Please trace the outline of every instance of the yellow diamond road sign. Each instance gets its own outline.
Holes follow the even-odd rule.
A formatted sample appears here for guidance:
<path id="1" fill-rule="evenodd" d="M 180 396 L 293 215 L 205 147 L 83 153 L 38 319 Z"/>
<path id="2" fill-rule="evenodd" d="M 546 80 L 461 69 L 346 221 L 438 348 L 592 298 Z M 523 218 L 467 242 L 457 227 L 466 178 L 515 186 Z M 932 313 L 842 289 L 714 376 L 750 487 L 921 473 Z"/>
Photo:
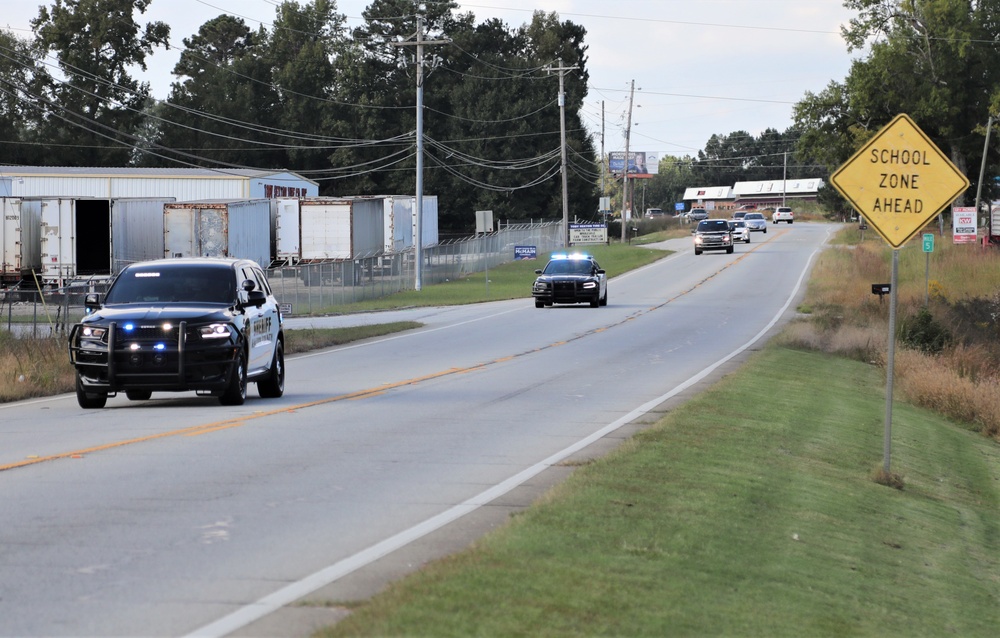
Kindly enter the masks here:
<path id="1" fill-rule="evenodd" d="M 830 181 L 892 247 L 898 248 L 904 244 L 969 187 L 969 181 L 911 119 L 907 114 L 899 114 L 832 175 Z"/>

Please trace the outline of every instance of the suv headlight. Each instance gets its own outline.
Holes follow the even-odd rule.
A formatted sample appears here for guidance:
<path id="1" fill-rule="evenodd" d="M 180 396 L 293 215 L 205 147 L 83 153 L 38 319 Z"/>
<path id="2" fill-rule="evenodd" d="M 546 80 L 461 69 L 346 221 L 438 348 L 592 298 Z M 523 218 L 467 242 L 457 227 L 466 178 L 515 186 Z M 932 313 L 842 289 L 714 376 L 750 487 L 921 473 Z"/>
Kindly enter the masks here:
<path id="1" fill-rule="evenodd" d="M 84 326 L 81 331 L 81 338 L 91 340 L 102 340 L 107 333 L 107 329 L 102 327 L 98 327 Z"/>
<path id="2" fill-rule="evenodd" d="M 225 323 L 216 323 L 198 328 L 198 333 L 201 339 L 208 340 L 229 338 L 231 334 L 231 327 Z"/>

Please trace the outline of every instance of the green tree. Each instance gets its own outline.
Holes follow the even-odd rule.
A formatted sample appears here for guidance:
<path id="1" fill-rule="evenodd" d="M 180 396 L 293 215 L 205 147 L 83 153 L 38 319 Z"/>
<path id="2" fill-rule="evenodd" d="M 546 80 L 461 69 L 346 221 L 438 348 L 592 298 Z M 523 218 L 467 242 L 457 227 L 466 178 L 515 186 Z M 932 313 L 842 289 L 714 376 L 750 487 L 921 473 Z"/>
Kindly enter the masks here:
<path id="1" fill-rule="evenodd" d="M 273 167 L 286 164 L 285 143 L 291 139 L 278 133 L 276 125 L 277 97 L 265 57 L 267 33 L 261 28 L 254 32 L 238 17 L 222 15 L 203 24 L 194 36 L 183 39 L 184 48 L 173 72 L 178 81 L 173 83 L 167 102 L 157 105 L 152 113 L 158 118 L 154 152 L 145 157 L 145 164 L 170 165 L 189 163 L 205 166 L 238 166 Z"/>
<path id="2" fill-rule="evenodd" d="M 711 136 L 703 150 L 699 151 L 697 160 L 694 166 L 698 171 L 699 185 L 729 185 L 743 181 L 761 181 L 782 179 L 786 174 L 790 178 L 811 176 L 809 168 L 797 165 L 793 156 L 786 159 L 785 154 L 794 151 L 797 130 L 791 129 L 783 133 L 769 127 L 757 137 L 745 131 L 736 131 L 729 134 Z"/>
<path id="3" fill-rule="evenodd" d="M 1000 22 L 1000 3 L 996 0 L 905 0 L 897 3 L 883 0 L 846 0 L 844 5 L 858 13 L 842 31 L 850 51 L 867 49 L 867 56 L 854 62 L 843 84 L 832 84 L 820 95 L 808 95 L 796 108 L 796 120 L 804 127 L 800 150 L 829 164 L 846 155 L 899 113 L 908 113 L 965 174 L 982 151 L 982 132 L 988 117 L 1000 104 L 1000 54 L 992 44 Z M 822 151 L 822 137 L 832 135 L 826 142 L 830 149 Z"/>
<path id="4" fill-rule="evenodd" d="M 39 63 L 39 53 L 30 41 L 22 39 L 7 31 L 0 31 L 0 129 L 3 133 L 0 142 L 0 154 L 5 164 L 34 164 L 43 162 L 46 147 L 38 140 L 37 133 L 32 123 L 39 114 L 35 109 L 44 88 L 49 81 L 47 73 Z"/>
<path id="5" fill-rule="evenodd" d="M 338 134 L 346 140 L 356 140 L 355 144 L 342 147 L 331 154 L 329 162 L 340 175 L 330 186 L 341 193 L 374 194 L 406 194 L 415 192 L 415 136 L 416 125 L 415 46 L 401 46 L 401 42 L 414 42 L 418 27 L 413 3 L 405 0 L 374 0 L 363 13 L 365 23 L 353 31 L 354 46 L 340 58 L 338 100 L 355 105 L 341 119 Z M 456 5 L 447 2 L 428 4 L 423 23 L 422 37 L 426 40 L 442 39 L 453 23 L 451 12 Z M 435 71 L 442 46 L 427 46 L 425 50 L 424 85 L 424 102 L 427 109 L 435 108 L 441 102 Z M 429 173 L 425 173 L 424 194 L 443 194 Z M 436 120 L 428 115 L 424 134 L 435 137 Z"/>
<path id="6" fill-rule="evenodd" d="M 658 207 L 671 214 L 674 210 L 674 204 L 683 201 L 683 197 L 687 188 L 701 184 L 693 167 L 694 159 L 689 156 L 682 157 L 666 156 L 660 159 L 658 166 L 658 174 L 648 180 L 646 197 L 647 207 Z"/>
<path id="7" fill-rule="evenodd" d="M 453 4 L 435 3 L 427 6 L 424 39 L 451 40 L 450 46 L 425 46 L 424 98 L 426 154 L 424 193 L 440 195 L 439 221 L 443 230 L 466 232 L 474 226 L 474 210 L 491 209 L 498 218 L 561 217 L 561 182 L 558 177 L 559 132 L 558 77 L 544 69 L 548 64 L 580 67 L 566 77 L 568 148 L 577 163 L 570 174 L 571 214 L 591 216 L 597 207 L 592 144 L 578 116 L 586 90 L 584 29 L 551 15 L 536 13 L 531 23 L 512 30 L 498 20 L 476 25 L 472 14 L 452 15 Z M 376 165 L 398 151 L 398 141 L 415 130 L 415 84 L 412 46 L 392 46 L 402 40 L 412 41 L 417 26 L 410 2 L 376 0 L 365 13 L 366 24 L 354 32 L 360 46 L 343 75 L 345 93 L 355 97 L 360 106 L 347 137 L 387 140 L 365 149 L 343 149 L 332 156 L 334 165 Z M 415 185 L 412 158 L 387 171 L 366 171 L 343 182 L 351 193 L 412 193 Z"/>
<path id="8" fill-rule="evenodd" d="M 794 106 L 793 113 L 794 127 L 802 132 L 796 144 L 796 155 L 800 161 L 817 165 L 827 173 L 832 173 L 851 156 L 860 145 L 870 137 L 871 133 L 864 125 L 856 120 L 848 102 L 846 86 L 832 80 L 825 89 L 817 94 L 809 93 Z"/>
<path id="9" fill-rule="evenodd" d="M 350 115 L 333 98 L 340 80 L 337 65 L 337 58 L 346 46 L 346 33 L 343 15 L 336 13 L 336 3 L 329 0 L 316 0 L 304 5 L 289 1 L 282 2 L 277 8 L 277 14 L 270 37 L 266 44 L 266 56 L 271 68 L 271 75 L 278 101 L 277 122 L 284 129 L 295 132 L 299 139 L 294 140 L 287 153 L 288 165 L 318 167 L 324 165 L 331 145 L 334 141 L 330 134 L 339 128 L 339 122 Z"/>
<path id="10" fill-rule="evenodd" d="M 39 100 L 44 107 L 34 125 L 38 127 L 39 139 L 45 143 L 59 148 L 58 152 L 45 154 L 44 164 L 91 165 L 125 165 L 132 160 L 132 145 L 143 118 L 142 110 L 149 93 L 149 84 L 132 79 L 129 69 L 136 66 L 144 70 L 146 57 L 157 47 L 168 45 L 169 26 L 162 22 L 152 22 L 140 27 L 133 14 L 145 12 L 152 0 L 56 0 L 50 8 L 40 7 L 38 15 L 31 23 L 41 49 L 55 55 L 63 80 L 49 82 Z"/>

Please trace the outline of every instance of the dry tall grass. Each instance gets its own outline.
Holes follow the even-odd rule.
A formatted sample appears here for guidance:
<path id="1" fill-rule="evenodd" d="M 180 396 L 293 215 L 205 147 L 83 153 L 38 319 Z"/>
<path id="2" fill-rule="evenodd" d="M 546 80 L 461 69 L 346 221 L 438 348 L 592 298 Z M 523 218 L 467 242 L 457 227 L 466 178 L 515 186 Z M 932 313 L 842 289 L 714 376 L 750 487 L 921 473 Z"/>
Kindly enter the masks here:
<path id="1" fill-rule="evenodd" d="M 7 332 L 0 332 L 0 402 L 12 401 L 73 391 L 75 380 L 75 373 L 69 362 L 65 339 L 61 338 L 16 338 Z"/>
<path id="2" fill-rule="evenodd" d="M 954 246 L 948 237 L 936 239 L 935 250 L 929 257 L 912 243 L 900 250 L 898 289 L 895 387 L 910 401 L 977 428 L 981 432 L 1000 440 L 1000 250 L 968 245 Z M 836 245 L 821 256 L 814 269 L 802 308 L 809 318 L 792 323 L 781 338 L 787 344 L 846 356 L 884 366 L 887 352 L 889 300 L 872 295 L 871 284 L 891 282 L 891 249 L 870 230 L 863 241 L 857 228 L 848 228 L 838 236 Z M 940 352 L 924 351 L 901 342 L 898 332 L 924 308 L 925 299 L 934 325 L 950 338 Z"/>

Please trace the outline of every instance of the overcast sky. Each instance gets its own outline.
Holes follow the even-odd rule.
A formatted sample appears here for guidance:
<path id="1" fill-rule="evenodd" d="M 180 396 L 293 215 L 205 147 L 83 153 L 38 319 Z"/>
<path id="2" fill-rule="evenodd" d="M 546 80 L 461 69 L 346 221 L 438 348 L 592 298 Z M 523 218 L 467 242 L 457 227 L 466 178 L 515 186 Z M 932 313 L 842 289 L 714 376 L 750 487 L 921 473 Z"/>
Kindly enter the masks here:
<path id="1" fill-rule="evenodd" d="M 837 0 L 485 0 L 461 4 L 462 10 L 474 13 L 478 22 L 495 16 L 513 27 L 530 21 L 533 10 L 552 12 L 585 27 L 590 83 L 584 117 L 600 149 L 601 124 L 605 124 L 605 152 L 623 150 L 630 81 L 635 80 L 636 89 L 630 150 L 676 155 L 697 154 L 712 134 L 727 134 L 741 129 L 756 135 L 770 127 L 784 132 L 791 124 L 791 107 L 808 92 L 821 92 L 831 80 L 843 81 L 852 62 L 838 31 L 853 15 Z M 238 15 L 252 28 L 273 22 L 277 0 L 154 0 L 140 22 L 160 20 L 170 24 L 172 50 L 158 49 L 148 61 L 149 73 L 143 78 L 151 83 L 155 98 L 166 99 L 182 39 L 191 36 L 207 21 L 223 13 Z M 36 0 L 0 0 L 0 24 L 23 36 L 30 36 L 29 21 L 38 14 L 37 6 L 53 4 Z M 348 16 L 348 26 L 358 26 L 369 0 L 337 0 L 338 11 Z"/>

